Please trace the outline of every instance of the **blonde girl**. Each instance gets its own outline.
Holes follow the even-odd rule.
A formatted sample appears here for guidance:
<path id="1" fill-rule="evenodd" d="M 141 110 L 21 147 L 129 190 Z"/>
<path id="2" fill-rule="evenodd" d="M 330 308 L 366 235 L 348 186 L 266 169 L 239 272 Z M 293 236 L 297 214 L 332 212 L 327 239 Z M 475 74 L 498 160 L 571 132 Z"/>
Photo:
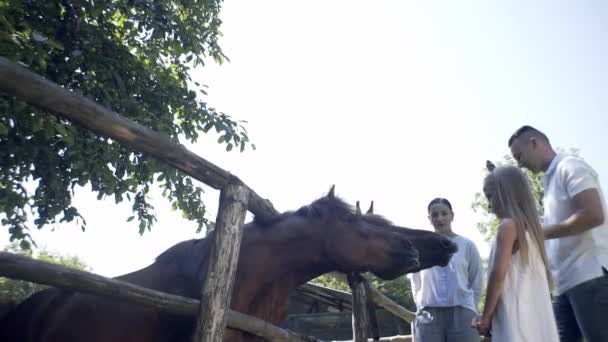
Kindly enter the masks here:
<path id="1" fill-rule="evenodd" d="M 559 342 L 558 334 L 552 306 L 550 293 L 551 281 L 544 245 L 544 238 L 538 210 L 527 178 L 520 169 L 511 166 L 497 167 L 485 178 L 483 190 L 491 210 L 500 220 L 490 256 L 487 288 L 483 314 L 473 323 L 481 335 L 492 335 L 492 342 Z"/>

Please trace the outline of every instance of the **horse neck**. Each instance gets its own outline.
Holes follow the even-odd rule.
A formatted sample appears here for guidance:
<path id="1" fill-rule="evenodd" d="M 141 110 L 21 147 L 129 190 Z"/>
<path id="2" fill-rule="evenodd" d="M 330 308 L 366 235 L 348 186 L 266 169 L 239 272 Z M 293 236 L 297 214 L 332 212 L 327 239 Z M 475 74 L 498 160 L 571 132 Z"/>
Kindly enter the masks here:
<path id="1" fill-rule="evenodd" d="M 289 295 L 296 287 L 320 275 L 332 271 L 335 267 L 326 254 L 324 236 L 324 230 L 320 223 L 304 218 L 293 217 L 279 223 L 272 227 L 247 227 L 242 244 L 234 294 L 231 307 L 235 310 L 252 315 L 275 324 L 279 323 L 285 318 Z"/>
<path id="2" fill-rule="evenodd" d="M 207 270 L 207 261 L 210 245 L 209 240 L 203 239 L 192 239 L 194 240 L 184 241 L 172 247 L 159 256 L 154 263 L 144 268 L 116 278 L 152 289 L 177 295 L 195 298 L 199 298 L 201 289 Z"/>

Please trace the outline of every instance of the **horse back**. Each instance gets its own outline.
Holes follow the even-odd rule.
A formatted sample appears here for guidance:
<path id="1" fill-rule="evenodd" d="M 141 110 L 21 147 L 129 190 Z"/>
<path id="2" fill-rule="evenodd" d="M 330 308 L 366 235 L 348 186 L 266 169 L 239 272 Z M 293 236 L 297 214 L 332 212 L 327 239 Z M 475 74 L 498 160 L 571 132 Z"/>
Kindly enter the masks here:
<path id="1" fill-rule="evenodd" d="M 173 342 L 190 340 L 195 322 L 193 318 L 163 314 L 156 310 L 136 305 L 89 295 L 54 288 L 39 292 L 27 299 L 5 317 L 0 323 L 0 342 L 78 342 L 82 341 L 95 342 L 131 342 L 135 341 L 158 342 Z"/>
<path id="2" fill-rule="evenodd" d="M 0 322 L 1 322 L 3 318 L 11 312 L 17 305 L 18 304 L 12 301 L 7 301 L 5 302 L 0 302 Z"/>
<path id="3" fill-rule="evenodd" d="M 35 293 L 19 304 L 11 311 L 6 314 L 0 321 L 0 341 L 12 341 L 27 342 L 36 340 L 36 335 L 41 329 L 42 318 L 45 317 L 45 313 L 52 308 L 53 303 L 57 301 L 59 296 L 61 296 L 61 290 L 51 288 Z"/>

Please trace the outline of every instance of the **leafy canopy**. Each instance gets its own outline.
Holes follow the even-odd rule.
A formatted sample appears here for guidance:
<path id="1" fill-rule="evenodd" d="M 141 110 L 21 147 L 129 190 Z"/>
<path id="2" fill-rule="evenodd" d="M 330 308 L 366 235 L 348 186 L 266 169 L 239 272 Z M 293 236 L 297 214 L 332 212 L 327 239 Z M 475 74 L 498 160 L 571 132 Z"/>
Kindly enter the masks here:
<path id="1" fill-rule="evenodd" d="M 94 100 L 110 109 L 152 129 L 163 133 L 175 141 L 196 142 L 199 134 L 214 129 L 220 136 L 218 141 L 229 151 L 236 147 L 242 152 L 249 144 L 249 138 L 243 124 L 208 106 L 202 99 L 205 94 L 204 87 L 191 79 L 188 72 L 210 58 L 221 64 L 226 58 L 218 45 L 220 21 L 220 0 L 27 0 L 0 0 L 0 54 L 65 87 Z M 21 241 L 26 249 L 29 245 L 28 215 L 39 229 L 50 223 L 77 221 L 85 230 L 86 222 L 72 202 L 75 187 L 88 185 L 101 198 L 112 195 L 117 203 L 127 198 L 132 204 L 134 215 L 128 219 L 138 218 L 140 234 L 151 228 L 156 219 L 147 195 L 154 182 L 164 190 L 163 194 L 174 209 L 181 210 L 185 218 L 197 221 L 199 231 L 208 223 L 201 196 L 203 192 L 190 178 L 172 168 L 56 117 L 43 115 L 39 110 L 11 97 L 0 95 L 0 215 L 2 226 L 7 227 L 13 240 Z"/>

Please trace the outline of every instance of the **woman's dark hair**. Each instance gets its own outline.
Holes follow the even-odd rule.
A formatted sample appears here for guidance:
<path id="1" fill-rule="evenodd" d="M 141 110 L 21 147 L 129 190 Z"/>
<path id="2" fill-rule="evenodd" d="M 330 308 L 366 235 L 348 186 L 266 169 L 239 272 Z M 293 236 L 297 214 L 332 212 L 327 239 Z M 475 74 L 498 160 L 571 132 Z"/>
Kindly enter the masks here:
<path id="1" fill-rule="evenodd" d="M 426 210 L 430 212 L 432 205 L 440 203 L 445 205 L 449 208 L 450 212 L 453 212 L 452 206 L 450 202 L 447 199 L 443 198 L 436 198 L 432 200 L 431 200 L 428 205 Z"/>

